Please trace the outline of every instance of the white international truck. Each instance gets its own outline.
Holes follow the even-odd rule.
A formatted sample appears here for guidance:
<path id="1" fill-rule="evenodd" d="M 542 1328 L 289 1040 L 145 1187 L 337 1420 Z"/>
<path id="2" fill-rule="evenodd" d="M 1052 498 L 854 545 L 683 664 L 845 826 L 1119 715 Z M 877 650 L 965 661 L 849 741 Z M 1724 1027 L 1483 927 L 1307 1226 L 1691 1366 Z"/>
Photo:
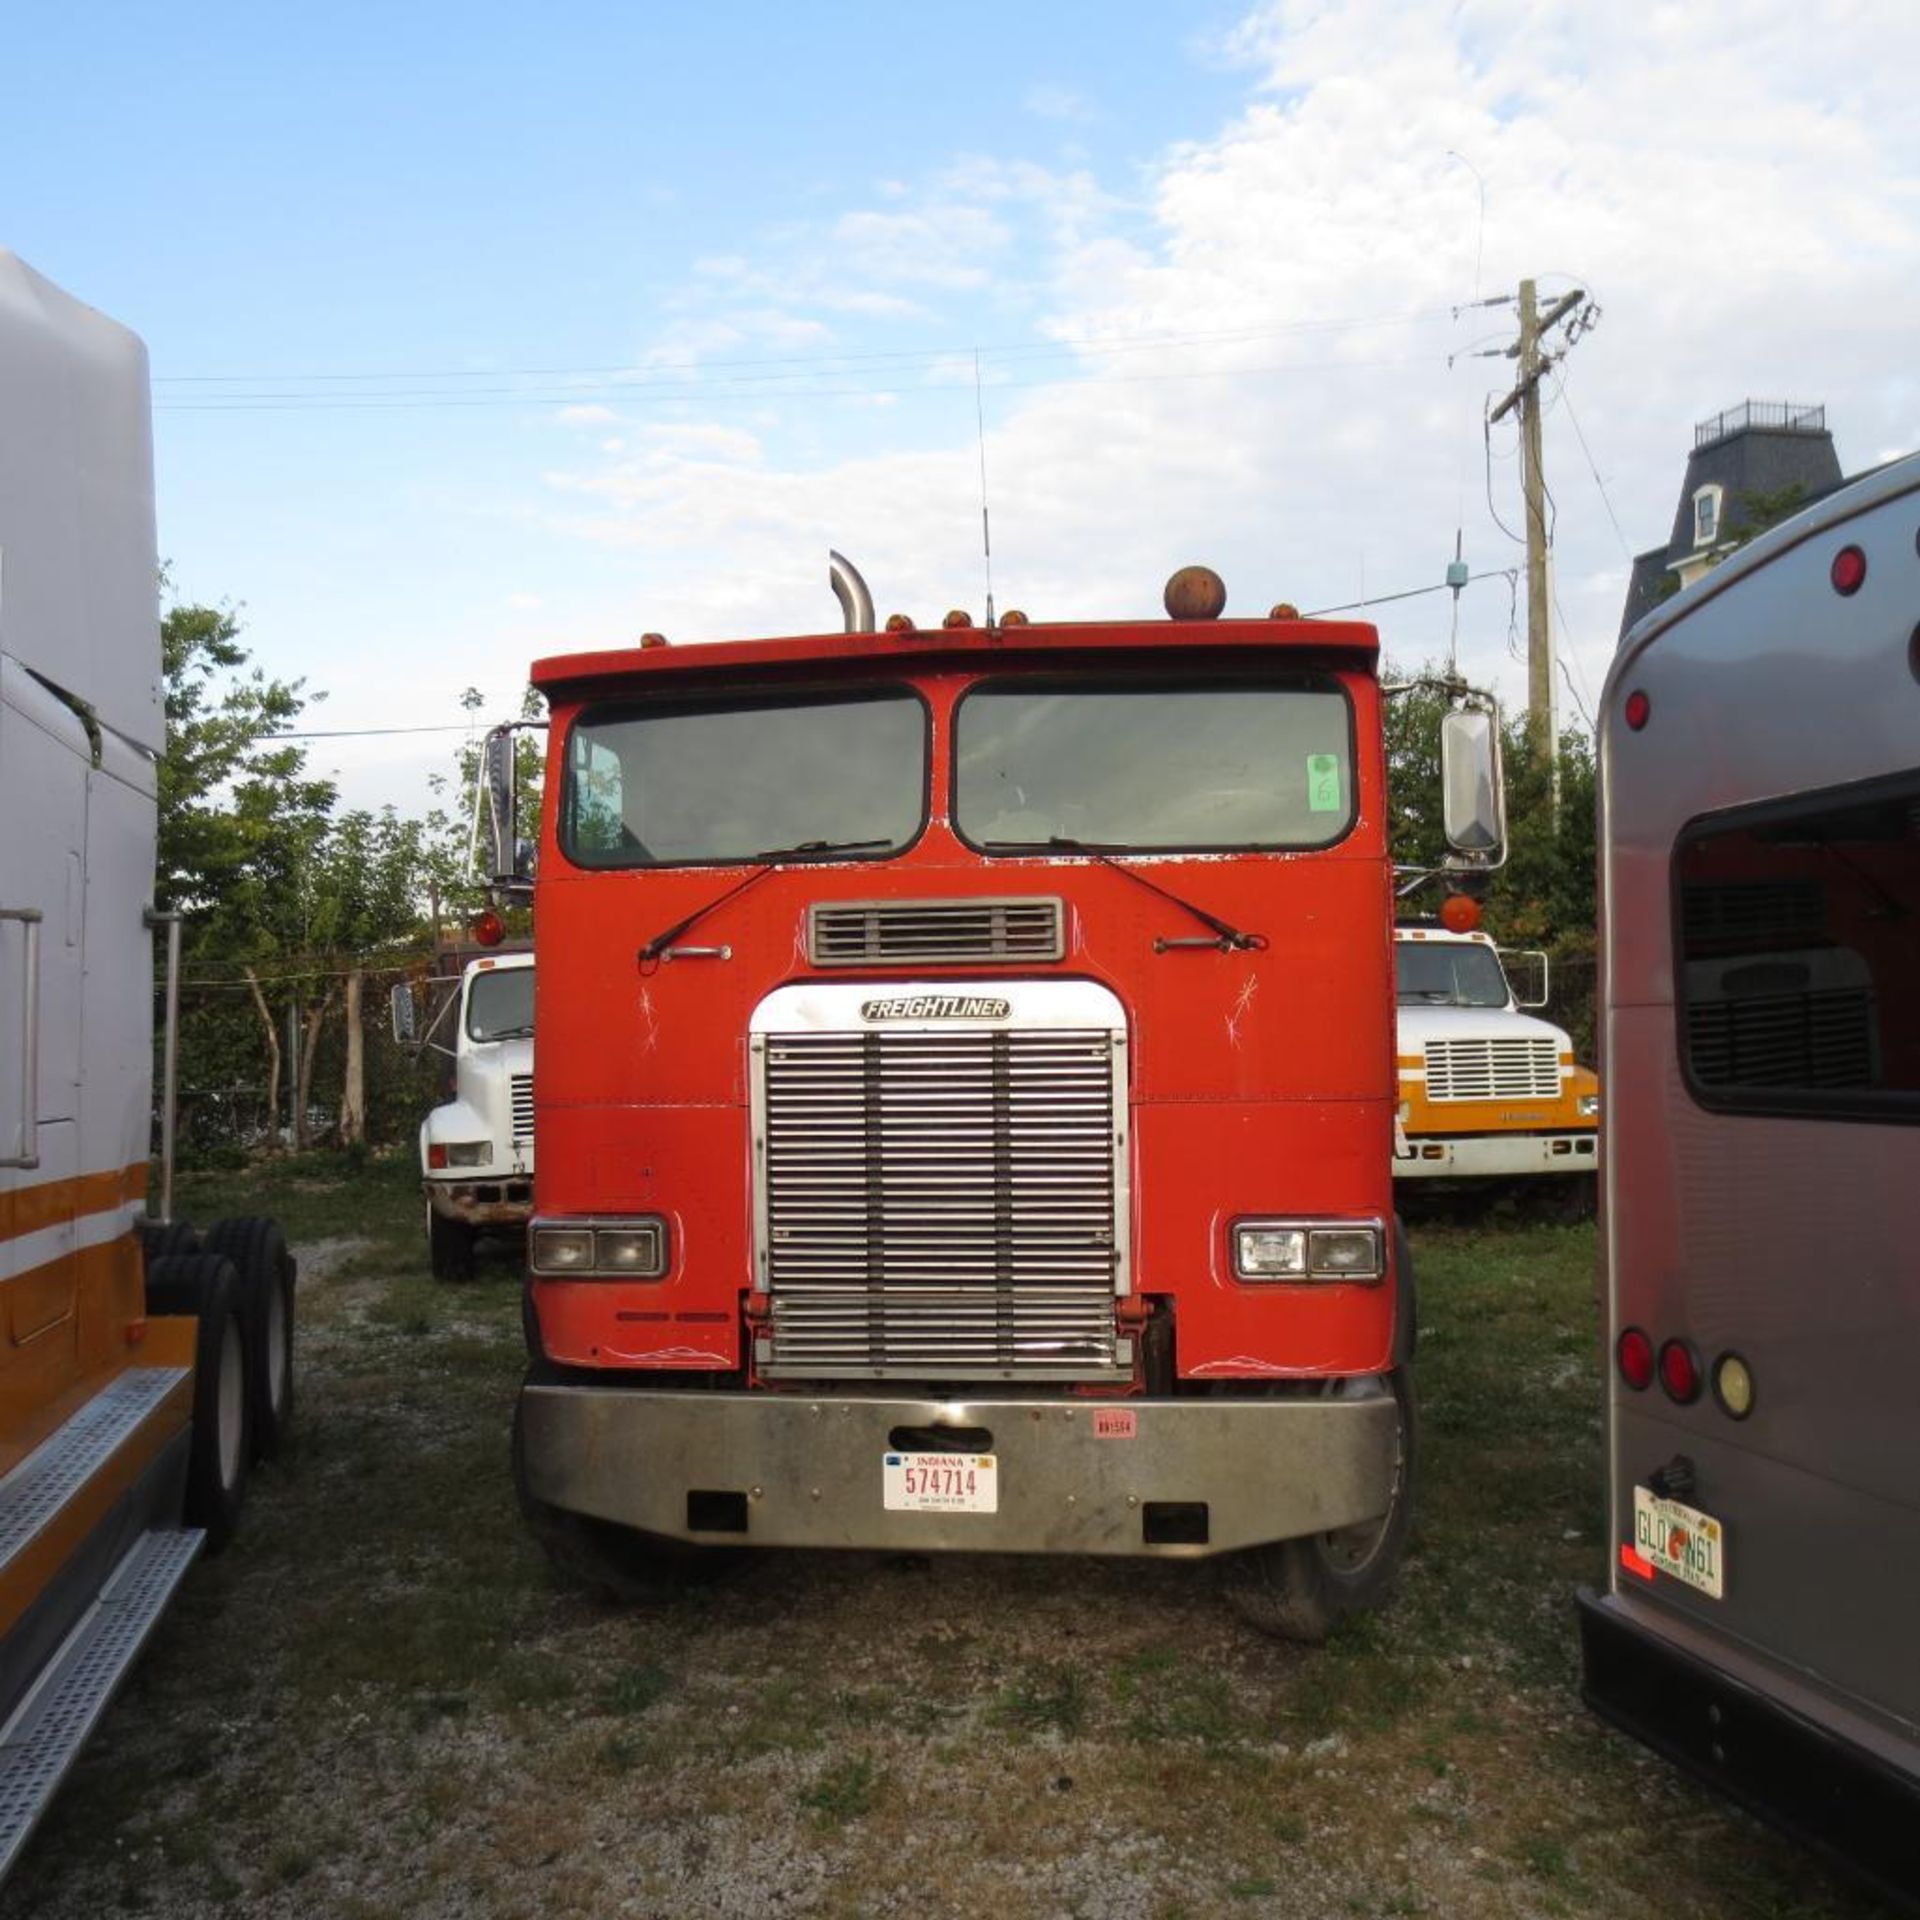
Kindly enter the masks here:
<path id="1" fill-rule="evenodd" d="M 234 1528 L 250 1461 L 276 1451 L 291 1415 L 294 1266 L 278 1227 L 263 1218 L 220 1221 L 202 1236 L 169 1217 L 180 924 L 154 911 L 158 762 L 165 735 L 146 355 L 140 340 L 0 251 L 0 851 L 0 1874 L 6 1873 L 197 1553 L 221 1547 Z M 156 1209 L 149 1215 L 156 928 L 167 930 L 161 1165 Z"/>
<path id="2" fill-rule="evenodd" d="M 476 1242 L 483 1233 L 522 1234 L 532 1211 L 533 1147 L 533 1021 L 534 955 L 530 952 L 502 952 L 470 961 L 418 1041 L 452 1058 L 454 1078 L 453 1099 L 432 1109 L 422 1122 L 419 1139 L 430 1267 L 436 1279 L 457 1280 L 472 1276 Z M 393 990 L 394 1032 L 401 1042 L 416 1040 L 414 989 L 404 983 Z M 435 1038 L 439 1026 L 451 1019 L 450 1040 Z"/>
<path id="3" fill-rule="evenodd" d="M 1538 1001 L 1518 998 L 1493 940 L 1484 932 L 1404 925 L 1395 928 L 1399 1097 L 1395 1179 L 1436 1183 L 1585 1175 L 1590 1186 L 1595 1171 L 1600 1098 L 1597 1076 L 1577 1063 L 1569 1034 L 1523 1009 L 1544 1003 L 1544 971 Z"/>

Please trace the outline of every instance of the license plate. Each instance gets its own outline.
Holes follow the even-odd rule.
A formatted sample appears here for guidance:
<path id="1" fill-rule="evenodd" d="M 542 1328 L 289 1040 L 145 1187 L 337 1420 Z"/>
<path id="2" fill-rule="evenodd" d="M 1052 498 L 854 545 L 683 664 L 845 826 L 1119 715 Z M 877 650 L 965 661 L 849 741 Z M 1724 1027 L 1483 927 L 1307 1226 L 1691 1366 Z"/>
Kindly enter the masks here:
<path id="1" fill-rule="evenodd" d="M 1717 1519 L 1680 1502 L 1656 1496 L 1649 1488 L 1634 1486 L 1634 1528 L 1637 1553 L 1655 1569 L 1717 1600 L 1724 1597 L 1725 1559 L 1723 1527 Z"/>
<path id="2" fill-rule="evenodd" d="M 886 1510 L 896 1511 L 997 1513 L 997 1456 L 935 1452 L 913 1453 L 887 1452 L 883 1457 L 883 1503 Z"/>

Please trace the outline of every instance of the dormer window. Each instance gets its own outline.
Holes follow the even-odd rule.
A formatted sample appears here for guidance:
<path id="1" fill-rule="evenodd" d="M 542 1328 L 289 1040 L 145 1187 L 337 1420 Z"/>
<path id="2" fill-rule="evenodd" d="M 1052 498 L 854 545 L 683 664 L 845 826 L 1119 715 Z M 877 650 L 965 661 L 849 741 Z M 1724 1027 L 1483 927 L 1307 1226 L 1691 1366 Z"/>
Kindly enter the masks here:
<path id="1" fill-rule="evenodd" d="M 1697 489 L 1693 497 L 1694 521 L 1694 545 L 1696 549 L 1710 546 L 1720 537 L 1723 488 L 1716 483 Z"/>

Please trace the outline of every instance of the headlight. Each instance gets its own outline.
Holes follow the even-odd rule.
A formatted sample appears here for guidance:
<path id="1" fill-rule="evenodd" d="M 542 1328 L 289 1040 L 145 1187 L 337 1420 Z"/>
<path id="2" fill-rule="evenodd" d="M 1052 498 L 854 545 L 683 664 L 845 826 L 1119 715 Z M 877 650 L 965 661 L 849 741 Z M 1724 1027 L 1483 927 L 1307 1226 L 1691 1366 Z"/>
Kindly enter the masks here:
<path id="1" fill-rule="evenodd" d="M 448 1143 L 446 1150 L 446 1164 L 451 1167 L 476 1167 L 488 1164 L 493 1156 L 492 1142 L 482 1141 Z"/>
<path id="2" fill-rule="evenodd" d="M 530 1235 L 531 1265 L 535 1273 L 560 1275 L 586 1273 L 592 1269 L 594 1257 L 594 1236 L 591 1229 L 535 1226 Z"/>
<path id="3" fill-rule="evenodd" d="M 1236 1272 L 1240 1278 L 1253 1279 L 1303 1277 L 1306 1271 L 1306 1232 L 1305 1228 L 1244 1225 L 1236 1230 Z"/>
<path id="4" fill-rule="evenodd" d="M 1594 1093 L 1578 1096 L 1577 1109 L 1580 1116 L 1584 1118 L 1596 1118 L 1600 1111 L 1600 1094 Z"/>
<path id="5" fill-rule="evenodd" d="M 1238 1223 L 1234 1230 L 1234 1272 L 1240 1280 L 1341 1281 L 1375 1282 L 1384 1275 L 1383 1236 L 1378 1223 L 1340 1223 L 1252 1221 Z"/>
<path id="6" fill-rule="evenodd" d="M 533 1222 L 529 1237 L 530 1266 L 535 1275 L 548 1278 L 659 1279 L 668 1271 L 668 1233 L 664 1219 L 642 1217 L 607 1221 Z"/>

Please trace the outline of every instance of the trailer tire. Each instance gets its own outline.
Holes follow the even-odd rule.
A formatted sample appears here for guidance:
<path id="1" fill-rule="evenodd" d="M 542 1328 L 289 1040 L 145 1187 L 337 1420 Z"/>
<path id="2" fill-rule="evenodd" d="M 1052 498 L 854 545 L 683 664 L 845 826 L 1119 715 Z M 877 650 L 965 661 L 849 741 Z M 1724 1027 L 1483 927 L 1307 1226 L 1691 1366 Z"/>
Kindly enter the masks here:
<path id="1" fill-rule="evenodd" d="M 225 1548 L 236 1527 L 244 1495 L 251 1442 L 246 1337 L 238 1274 L 225 1255 L 203 1254 L 165 1257 L 154 1262 L 147 1281 L 148 1312 L 160 1315 L 193 1315 L 197 1321 L 193 1409 L 184 1505 L 185 1523 L 205 1530 L 205 1551 L 211 1554 Z"/>
<path id="2" fill-rule="evenodd" d="M 260 1216 L 217 1221 L 205 1232 L 206 1251 L 227 1256 L 236 1270 L 247 1335 L 248 1390 L 252 1421 L 252 1458 L 257 1461 L 276 1458 L 290 1432 L 294 1398 L 294 1301 L 296 1266 L 277 1221 Z"/>
<path id="3" fill-rule="evenodd" d="M 532 1496 L 527 1486 L 520 1401 L 516 1400 L 511 1442 L 514 1491 L 523 1520 L 552 1565 L 564 1577 L 619 1605 L 649 1605 L 673 1598 L 688 1587 L 711 1580 L 729 1568 L 734 1557 L 722 1549 L 698 1547 L 552 1507 Z M 538 1367 L 527 1375 L 530 1382 L 546 1376 Z"/>
<path id="4" fill-rule="evenodd" d="M 1387 1378 L 1399 1411 L 1397 1472 L 1388 1513 L 1360 1526 L 1259 1547 L 1232 1556 L 1222 1568 L 1226 1597 L 1244 1620 L 1272 1637 L 1312 1644 L 1323 1642 L 1342 1617 L 1377 1606 L 1388 1594 L 1398 1569 L 1410 1528 L 1415 1474 L 1415 1406 L 1410 1368 L 1399 1367 Z"/>
<path id="5" fill-rule="evenodd" d="M 476 1231 L 465 1222 L 447 1218 L 436 1211 L 429 1200 L 427 1204 L 427 1231 L 430 1267 L 433 1277 L 438 1280 L 456 1282 L 472 1280 L 475 1272 L 474 1244 Z"/>
<path id="6" fill-rule="evenodd" d="M 147 1220 L 142 1223 L 142 1239 L 146 1260 L 149 1266 L 158 1259 L 196 1254 L 201 1251 L 201 1240 L 189 1222 L 177 1219 L 165 1222 Z"/>

